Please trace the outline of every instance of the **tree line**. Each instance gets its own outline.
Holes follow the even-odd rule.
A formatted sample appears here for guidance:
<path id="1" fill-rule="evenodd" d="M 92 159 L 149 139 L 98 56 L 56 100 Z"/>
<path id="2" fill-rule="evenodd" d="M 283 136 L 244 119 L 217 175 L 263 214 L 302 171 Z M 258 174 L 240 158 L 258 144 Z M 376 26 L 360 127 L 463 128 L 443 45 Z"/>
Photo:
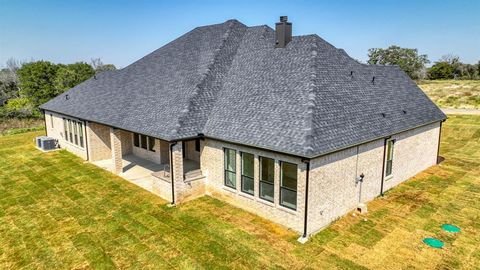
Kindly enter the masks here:
<path id="1" fill-rule="evenodd" d="M 427 68 L 426 66 L 429 62 L 427 54 L 419 54 L 417 49 L 407 48 L 403 48 L 394 45 L 387 48 L 373 48 L 368 50 L 368 63 L 375 65 L 398 65 L 411 79 L 418 80 L 428 79 L 432 80 L 445 79 L 459 79 L 480 80 L 480 61 L 476 64 L 470 64 L 462 63 L 459 57 L 451 54 L 446 55 L 434 63 L 431 67 Z"/>
<path id="2" fill-rule="evenodd" d="M 14 59 L 7 60 L 6 67 L 0 70 L 0 120 L 6 118 L 34 118 L 42 116 L 37 107 L 67 90 L 90 78 L 94 75 L 105 71 L 117 69 L 111 64 L 105 64 L 99 59 L 92 59 L 90 63 L 80 62 L 69 64 L 57 64 L 47 61 L 35 61 L 23 63 Z"/>

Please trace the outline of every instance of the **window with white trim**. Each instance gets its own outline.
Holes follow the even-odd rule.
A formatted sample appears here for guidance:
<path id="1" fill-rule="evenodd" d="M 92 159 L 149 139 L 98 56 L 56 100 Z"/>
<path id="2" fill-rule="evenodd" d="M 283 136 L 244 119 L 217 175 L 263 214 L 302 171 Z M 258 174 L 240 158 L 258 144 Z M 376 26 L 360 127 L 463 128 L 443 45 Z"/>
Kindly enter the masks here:
<path id="1" fill-rule="evenodd" d="M 259 197 L 270 202 L 274 202 L 274 167 L 275 163 L 274 159 L 263 157 L 259 157 L 260 174 L 259 185 Z"/>
<path id="2" fill-rule="evenodd" d="M 224 179 L 224 184 L 229 187 L 234 188 L 236 188 L 236 151 L 232 149 L 225 148 L 224 151 Z"/>
<path id="3" fill-rule="evenodd" d="M 71 119 L 63 118 L 64 128 L 64 135 L 65 133 L 64 139 L 69 142 L 83 148 L 84 146 L 84 137 L 83 133 L 84 129 L 83 127 L 83 123 L 84 122 Z"/>
<path id="4" fill-rule="evenodd" d="M 133 142 L 135 147 L 140 147 L 140 137 L 139 137 L 140 135 L 138 133 L 134 133 L 133 136 Z"/>
<path id="5" fill-rule="evenodd" d="M 156 151 L 155 148 L 156 139 L 153 137 L 148 136 L 139 134 L 137 133 L 133 133 L 133 144 L 135 147 L 142 148 L 149 151 L 154 152 Z"/>
<path id="6" fill-rule="evenodd" d="M 152 137 L 148 137 L 148 150 L 152 152 L 155 152 L 155 138 Z"/>
<path id="7" fill-rule="evenodd" d="M 254 155 L 249 153 L 243 152 L 241 152 L 241 169 L 242 167 L 241 174 L 241 191 L 248 194 L 253 195 L 254 195 Z"/>
<path id="8" fill-rule="evenodd" d="M 147 136 L 145 135 L 140 135 L 140 144 L 141 148 L 146 149 L 147 149 Z"/>
<path id="9" fill-rule="evenodd" d="M 63 118 L 64 130 L 64 139 L 67 140 L 68 140 L 68 132 L 67 119 L 65 118 Z"/>
<path id="10" fill-rule="evenodd" d="M 77 145 L 79 145 L 78 140 L 78 133 L 77 122 L 75 121 L 73 121 L 74 135 L 74 143 Z"/>
<path id="11" fill-rule="evenodd" d="M 387 143 L 386 157 L 385 176 L 389 176 L 392 175 L 393 169 L 393 157 L 395 140 L 388 140 Z"/>
<path id="12" fill-rule="evenodd" d="M 281 167 L 280 195 L 280 203 L 281 205 L 291 209 L 296 210 L 297 204 L 297 165 L 292 163 L 284 162 L 282 161 L 280 165 Z"/>
<path id="13" fill-rule="evenodd" d="M 80 147 L 84 148 L 84 143 L 83 128 L 83 124 L 82 122 L 78 122 L 79 134 L 79 139 Z"/>
<path id="14" fill-rule="evenodd" d="M 69 141 L 73 143 L 73 129 L 72 122 L 69 118 L 68 120 L 69 136 Z"/>

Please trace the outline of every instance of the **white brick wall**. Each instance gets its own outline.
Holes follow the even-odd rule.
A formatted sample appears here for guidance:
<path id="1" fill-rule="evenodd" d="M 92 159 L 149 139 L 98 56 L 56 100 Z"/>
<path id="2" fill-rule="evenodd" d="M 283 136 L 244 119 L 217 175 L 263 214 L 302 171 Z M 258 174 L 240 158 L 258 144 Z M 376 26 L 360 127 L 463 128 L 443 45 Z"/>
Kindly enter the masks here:
<path id="1" fill-rule="evenodd" d="M 133 133 L 128 132 L 128 138 L 133 148 L 133 151 L 132 151 L 134 155 L 151 161 L 158 164 L 161 164 L 161 155 L 162 153 L 160 149 L 163 144 L 161 146 L 161 142 L 159 139 L 155 139 L 155 141 L 154 152 L 143 148 L 134 146 L 133 143 Z M 168 150 L 168 143 L 166 146 Z"/>
<path id="2" fill-rule="evenodd" d="M 337 218 L 356 208 L 359 202 L 367 202 L 372 200 L 380 194 L 383 154 L 384 138 L 358 146 L 358 156 L 356 147 L 351 148 L 311 160 L 311 172 L 310 170 L 308 229 L 309 233 L 316 232 Z M 393 174 L 391 178 L 387 178 L 384 183 L 384 191 L 408 179 L 418 173 L 436 164 L 439 132 L 439 123 L 435 123 L 392 136 L 396 140 L 393 159 Z M 362 173 L 366 176 L 362 184 L 355 184 L 355 178 Z"/>
<path id="3" fill-rule="evenodd" d="M 407 179 L 412 177 L 421 171 L 437 163 L 437 159 L 438 141 L 440 129 L 440 123 L 435 123 L 430 125 L 422 127 L 392 136 L 392 139 L 396 140 L 394 147 L 393 164 L 392 175 L 386 178 L 384 185 L 384 189 L 385 191 L 397 185 Z"/>
<path id="4" fill-rule="evenodd" d="M 112 155 L 111 151 L 110 134 L 110 127 L 92 122 L 87 122 L 87 135 L 89 158 L 90 161 L 96 161 L 108 159 L 111 159 Z"/>

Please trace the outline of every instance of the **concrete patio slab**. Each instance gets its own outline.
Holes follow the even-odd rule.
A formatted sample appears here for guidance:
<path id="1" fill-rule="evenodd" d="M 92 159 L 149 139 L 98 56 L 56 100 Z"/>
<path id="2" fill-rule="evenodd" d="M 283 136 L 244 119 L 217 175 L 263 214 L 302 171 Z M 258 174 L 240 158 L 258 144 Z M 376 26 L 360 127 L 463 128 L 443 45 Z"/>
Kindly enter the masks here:
<path id="1" fill-rule="evenodd" d="M 163 169 L 163 165 L 155 163 L 139 157 L 132 155 L 128 155 L 123 157 L 122 162 L 123 167 L 122 172 L 118 175 L 123 178 L 134 184 L 143 188 L 153 193 L 153 182 L 159 180 L 151 175 L 151 173 L 159 171 Z M 112 159 L 107 159 L 98 161 L 92 163 L 104 169 L 111 171 L 113 170 L 113 163 Z"/>

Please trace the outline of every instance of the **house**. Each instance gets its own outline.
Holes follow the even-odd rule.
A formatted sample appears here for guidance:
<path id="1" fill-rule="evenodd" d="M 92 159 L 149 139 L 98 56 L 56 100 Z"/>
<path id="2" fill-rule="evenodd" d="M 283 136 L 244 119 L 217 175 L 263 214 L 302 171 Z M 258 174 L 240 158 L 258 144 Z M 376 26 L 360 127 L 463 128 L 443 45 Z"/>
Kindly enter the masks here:
<path id="1" fill-rule="evenodd" d="M 176 204 L 208 194 L 290 228 L 306 237 L 322 229 L 335 219 L 356 208 L 366 210 L 366 203 L 437 162 L 441 124 L 446 117 L 401 69 L 395 66 L 373 66 L 360 63 L 316 35 L 292 36 L 292 25 L 284 16 L 274 30 L 265 25 L 249 27 L 233 19 L 220 24 L 198 27 L 121 70 L 101 73 L 42 105 L 45 116 L 47 135 L 58 139 L 59 145 L 84 159 L 110 170 Z"/>

